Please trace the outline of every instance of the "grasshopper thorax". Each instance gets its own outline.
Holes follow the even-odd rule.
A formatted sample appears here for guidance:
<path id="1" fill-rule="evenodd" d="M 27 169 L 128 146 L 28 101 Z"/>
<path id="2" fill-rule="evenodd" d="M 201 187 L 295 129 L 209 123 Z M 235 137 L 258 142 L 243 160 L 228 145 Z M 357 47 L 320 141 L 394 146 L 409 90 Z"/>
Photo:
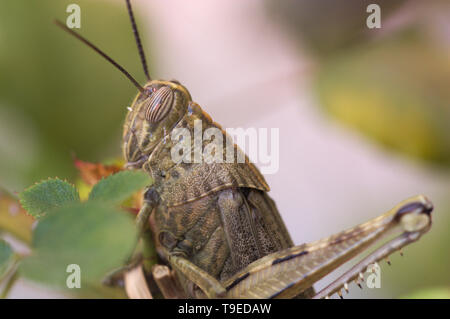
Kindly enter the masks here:
<path id="1" fill-rule="evenodd" d="M 171 81 L 151 80 L 143 87 L 145 92 L 141 92 L 137 95 L 132 104 L 128 109 L 129 111 L 124 124 L 123 139 L 123 153 L 129 167 L 140 168 L 148 158 L 155 147 L 159 143 L 170 133 L 172 129 L 181 119 L 186 114 L 191 98 L 190 94 L 187 89 L 176 81 Z"/>

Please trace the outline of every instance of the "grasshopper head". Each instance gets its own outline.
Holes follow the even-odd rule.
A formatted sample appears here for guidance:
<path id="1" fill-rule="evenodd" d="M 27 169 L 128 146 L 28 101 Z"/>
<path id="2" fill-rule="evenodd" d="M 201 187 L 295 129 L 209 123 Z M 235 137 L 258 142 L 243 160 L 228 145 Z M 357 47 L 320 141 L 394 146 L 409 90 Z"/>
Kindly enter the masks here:
<path id="1" fill-rule="evenodd" d="M 170 133 L 173 128 L 187 112 L 188 106 L 191 101 L 191 97 L 187 89 L 177 81 L 172 81 L 152 80 L 149 74 L 146 60 L 132 10 L 130 1 L 128 0 L 127 7 L 143 67 L 144 72 L 148 80 L 145 86 L 141 86 L 126 70 L 105 53 L 85 38 L 69 28 L 62 22 L 55 20 L 55 22 L 59 27 L 81 41 L 99 54 L 125 75 L 140 92 L 134 100 L 124 123 L 123 140 L 123 153 L 129 167 L 141 168 L 159 142 Z"/>
<path id="2" fill-rule="evenodd" d="M 157 144 L 166 136 L 170 133 L 172 129 L 186 113 L 191 97 L 187 89 L 176 81 L 167 81 L 153 80 L 148 82 L 144 87 L 145 93 L 139 93 L 134 100 L 130 108 L 124 124 L 123 139 L 123 151 L 128 167 L 140 168 L 147 159 Z"/>

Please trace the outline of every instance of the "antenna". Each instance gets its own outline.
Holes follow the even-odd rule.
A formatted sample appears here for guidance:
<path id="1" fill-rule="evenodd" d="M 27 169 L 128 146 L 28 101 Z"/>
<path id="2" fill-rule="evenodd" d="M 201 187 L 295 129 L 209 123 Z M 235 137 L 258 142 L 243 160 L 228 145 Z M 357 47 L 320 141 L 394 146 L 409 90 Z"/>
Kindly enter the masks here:
<path id="1" fill-rule="evenodd" d="M 136 42 L 138 49 L 144 72 L 146 76 L 149 81 L 152 79 L 149 75 L 146 59 L 139 34 L 132 9 L 130 0 L 126 0 L 127 7 L 132 26 L 132 28 Z"/>
<path id="2" fill-rule="evenodd" d="M 86 39 L 82 36 L 77 33 L 58 20 L 54 20 L 54 23 L 59 27 L 70 34 L 78 39 L 95 51 L 98 53 L 112 64 L 128 78 L 138 89 L 141 93 L 148 95 L 148 94 L 144 88 L 120 65 L 107 55 L 101 50 Z"/>

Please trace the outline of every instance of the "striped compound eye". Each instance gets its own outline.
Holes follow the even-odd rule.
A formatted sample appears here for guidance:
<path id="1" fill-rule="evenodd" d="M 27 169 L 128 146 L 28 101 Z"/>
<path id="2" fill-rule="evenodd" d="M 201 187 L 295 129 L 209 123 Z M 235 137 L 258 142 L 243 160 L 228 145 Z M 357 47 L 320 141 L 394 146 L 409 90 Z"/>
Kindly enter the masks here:
<path id="1" fill-rule="evenodd" d="M 159 89 L 155 92 L 144 102 L 146 106 L 145 119 L 152 123 L 156 123 L 162 120 L 168 113 L 171 110 L 174 99 L 174 93 L 169 87 L 165 86 Z"/>

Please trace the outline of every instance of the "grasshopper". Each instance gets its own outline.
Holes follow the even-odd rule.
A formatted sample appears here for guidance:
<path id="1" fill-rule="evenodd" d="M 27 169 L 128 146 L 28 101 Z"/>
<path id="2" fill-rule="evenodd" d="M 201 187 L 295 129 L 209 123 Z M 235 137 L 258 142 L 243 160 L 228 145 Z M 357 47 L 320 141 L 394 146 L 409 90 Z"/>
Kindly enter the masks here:
<path id="1" fill-rule="evenodd" d="M 235 159 L 243 155 L 244 162 L 233 161 L 229 163 L 197 163 L 175 162 L 170 153 L 177 141 L 172 140 L 170 133 L 176 129 L 184 128 L 192 132 L 196 121 L 201 121 L 203 131 L 209 128 L 218 128 L 229 139 L 224 130 L 197 104 L 193 101 L 188 89 L 175 80 L 169 81 L 151 79 L 130 2 L 125 0 L 144 71 L 148 81 L 142 86 L 122 67 L 90 42 L 60 22 L 56 21 L 59 26 L 92 48 L 114 65 L 136 86 L 139 92 L 129 108 L 123 131 L 123 154 L 130 169 L 145 170 L 155 182 L 145 190 L 143 204 L 136 219 L 139 235 L 148 230 L 150 217 L 154 222 L 153 234 L 162 259 L 173 269 L 186 295 L 191 298 L 297 298 L 325 298 L 337 292 L 341 296 L 342 286 L 346 289 L 351 281 L 359 282 L 362 273 L 371 264 L 387 257 L 392 253 L 417 240 L 431 228 L 432 203 L 425 196 L 418 196 L 405 200 L 384 214 L 367 222 L 326 238 L 311 243 L 295 246 L 275 204 L 268 194 L 270 189 L 262 175 L 237 146 L 233 144 Z M 313 284 L 354 257 L 362 253 L 390 233 L 397 233 L 395 237 L 370 254 L 321 291 L 316 294 Z M 188 141 L 192 151 L 199 147 Z"/>

